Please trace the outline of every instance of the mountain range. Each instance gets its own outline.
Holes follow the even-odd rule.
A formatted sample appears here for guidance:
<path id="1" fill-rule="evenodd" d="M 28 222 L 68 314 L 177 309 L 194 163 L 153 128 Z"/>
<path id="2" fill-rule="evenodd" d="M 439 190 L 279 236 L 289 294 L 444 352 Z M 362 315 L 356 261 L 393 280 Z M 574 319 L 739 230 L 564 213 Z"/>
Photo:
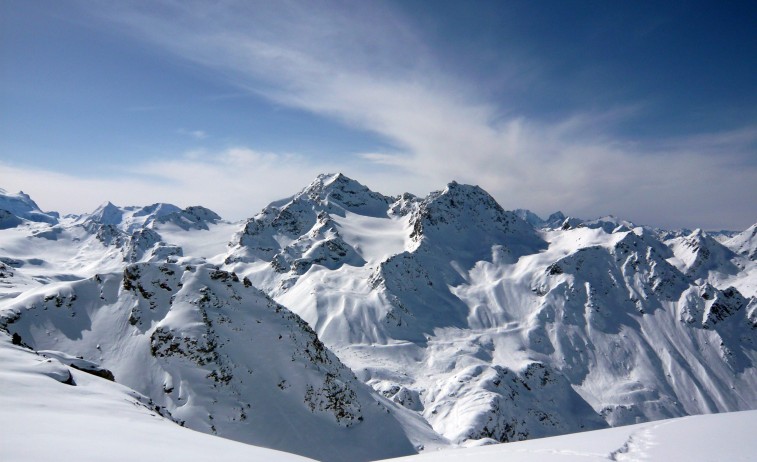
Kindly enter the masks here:
<path id="1" fill-rule="evenodd" d="M 64 216 L 41 210 L 28 194 L 0 192 L 0 343 L 8 370 L 31 371 L 9 376 L 5 388 L 54 378 L 55 387 L 94 386 L 110 400 L 95 401 L 122 413 L 121 394 L 157 418 L 209 434 L 326 461 L 374 460 L 454 447 L 518 441 L 692 415 L 757 409 L 757 223 L 743 232 L 654 229 L 610 216 L 586 221 L 557 212 L 544 220 L 527 210 L 506 211 L 482 188 L 453 182 L 426 197 L 381 195 L 342 174 L 321 175 L 294 196 L 274 202 L 247 220 L 232 223 L 200 205 L 183 209 L 169 204 L 122 207 L 107 202 L 89 214 Z"/>

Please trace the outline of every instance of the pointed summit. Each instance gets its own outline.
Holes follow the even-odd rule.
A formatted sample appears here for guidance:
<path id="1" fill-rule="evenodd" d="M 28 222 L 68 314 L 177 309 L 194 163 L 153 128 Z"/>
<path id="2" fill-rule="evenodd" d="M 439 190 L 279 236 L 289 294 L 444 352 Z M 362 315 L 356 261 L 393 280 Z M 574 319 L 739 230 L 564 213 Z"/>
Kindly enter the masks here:
<path id="1" fill-rule="evenodd" d="M 87 219 L 90 221 L 95 221 L 104 225 L 117 225 L 121 223 L 123 215 L 123 210 L 109 201 L 107 201 L 101 205 L 92 212 Z"/>
<path id="2" fill-rule="evenodd" d="M 728 274 L 736 273 L 737 269 L 731 260 L 735 257 L 734 253 L 727 247 L 700 229 L 695 229 L 690 235 L 673 239 L 670 246 L 681 265 L 680 269 L 687 275 L 695 279 L 706 278 L 709 272 L 713 271 Z"/>
<path id="3" fill-rule="evenodd" d="M 565 221 L 566 217 L 562 211 L 558 211 L 551 214 L 545 221 L 545 226 L 549 228 L 557 228 L 561 226 Z"/>
<path id="4" fill-rule="evenodd" d="M 513 211 L 517 216 L 525 221 L 531 225 L 535 228 L 541 228 L 546 223 L 543 219 L 531 211 L 527 209 L 517 209 Z"/>
<path id="5" fill-rule="evenodd" d="M 752 260 L 757 260 L 757 222 L 744 231 L 738 234 L 724 243 L 731 250 Z"/>
<path id="6" fill-rule="evenodd" d="M 521 255 L 537 251 L 544 247 L 545 243 L 537 234 L 534 228 L 515 214 L 504 210 L 489 193 L 478 186 L 462 184 L 452 180 L 443 191 L 433 192 L 422 201 L 412 221 L 413 229 L 411 237 L 418 242 L 422 239 L 432 239 L 437 246 L 456 248 L 480 259 L 486 258 L 490 255 L 491 245 L 502 244 L 509 248 L 510 255 L 516 259 Z"/>
<path id="7" fill-rule="evenodd" d="M 388 207 L 391 202 L 389 198 L 373 191 L 364 185 L 340 173 L 320 174 L 311 184 L 298 194 L 294 196 L 294 201 L 303 199 L 307 199 L 315 204 L 317 208 L 323 208 L 329 212 L 344 215 L 345 210 L 364 215 L 380 217 L 386 216 Z"/>

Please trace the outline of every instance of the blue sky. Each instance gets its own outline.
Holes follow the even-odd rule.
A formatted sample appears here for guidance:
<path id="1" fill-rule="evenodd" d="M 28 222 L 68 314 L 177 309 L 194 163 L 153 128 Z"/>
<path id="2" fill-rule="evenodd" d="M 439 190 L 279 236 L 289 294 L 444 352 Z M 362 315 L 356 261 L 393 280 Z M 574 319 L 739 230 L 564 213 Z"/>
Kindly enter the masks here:
<path id="1" fill-rule="evenodd" d="M 6 0 L 0 4 L 0 187 L 28 191 L 44 208 L 69 212 L 88 211 L 107 199 L 122 205 L 166 201 L 180 205 L 203 204 L 234 220 L 252 215 L 270 201 L 296 192 L 320 172 L 341 171 L 381 192 L 425 194 L 453 180 L 482 185 L 506 208 L 529 208 L 544 215 L 556 210 L 587 218 L 610 214 L 650 225 L 743 229 L 757 220 L 757 6 L 752 2 L 489 2 L 393 1 L 159 2 L 27 1 Z"/>

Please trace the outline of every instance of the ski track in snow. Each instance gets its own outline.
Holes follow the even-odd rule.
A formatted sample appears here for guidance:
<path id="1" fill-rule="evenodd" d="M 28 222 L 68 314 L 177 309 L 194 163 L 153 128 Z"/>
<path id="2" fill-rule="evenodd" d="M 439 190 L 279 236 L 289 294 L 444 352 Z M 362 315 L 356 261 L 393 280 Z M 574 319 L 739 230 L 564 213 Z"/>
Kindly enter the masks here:
<path id="1" fill-rule="evenodd" d="M 646 426 L 631 433 L 624 445 L 610 454 L 609 459 L 613 461 L 637 461 L 648 460 L 648 450 L 658 444 L 656 440 L 655 430 L 672 422 L 664 422 L 659 424 Z"/>

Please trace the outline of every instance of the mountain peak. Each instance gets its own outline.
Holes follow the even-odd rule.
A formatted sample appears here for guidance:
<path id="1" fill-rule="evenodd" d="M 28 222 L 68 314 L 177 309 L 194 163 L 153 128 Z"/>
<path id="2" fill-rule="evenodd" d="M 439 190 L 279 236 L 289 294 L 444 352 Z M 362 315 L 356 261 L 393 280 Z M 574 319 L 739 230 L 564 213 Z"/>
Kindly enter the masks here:
<path id="1" fill-rule="evenodd" d="M 43 212 L 36 203 L 30 196 L 22 191 L 14 194 L 0 188 L 0 210 L 4 210 L 18 218 L 30 221 L 54 224 L 58 224 L 58 214 L 54 212 Z"/>
<path id="2" fill-rule="evenodd" d="M 461 206 L 470 206 L 477 209 L 481 208 L 504 211 L 501 207 L 491 195 L 483 189 L 477 185 L 461 184 L 454 180 L 447 184 L 445 190 L 431 192 L 424 201 L 429 204 L 433 203 L 440 204 L 444 203 L 451 208 L 455 209 Z"/>
<path id="3" fill-rule="evenodd" d="M 552 221 L 561 223 L 565 220 L 566 216 L 562 211 L 558 211 L 551 214 L 550 214 L 546 221 L 551 223 Z"/>
<path id="4" fill-rule="evenodd" d="M 357 181 L 352 179 L 341 173 L 319 174 L 311 184 L 298 194 L 294 196 L 294 201 L 305 198 L 320 207 L 324 207 L 330 212 L 335 212 L 340 215 L 344 214 L 343 209 L 369 216 L 386 216 L 388 206 L 391 202 L 389 198 L 373 191 Z"/>
<path id="5" fill-rule="evenodd" d="M 757 222 L 744 231 L 738 234 L 729 240 L 725 242 L 726 246 L 733 251 L 738 254 L 745 256 L 751 260 L 757 260 Z"/>
<path id="6" fill-rule="evenodd" d="M 549 215 L 549 217 L 545 220 L 530 210 L 526 209 L 517 209 L 512 212 L 535 228 L 556 228 L 561 226 L 567 217 L 560 211 L 555 212 Z"/>
<path id="7" fill-rule="evenodd" d="M 172 213 L 181 212 L 181 208 L 175 205 L 167 203 L 155 203 L 150 205 L 142 207 L 138 207 L 132 216 L 146 216 L 151 215 L 155 217 L 155 218 L 167 215 Z"/>
<path id="8" fill-rule="evenodd" d="M 610 234 L 614 232 L 624 232 L 635 228 L 638 226 L 632 222 L 620 219 L 613 215 L 607 215 L 596 219 L 582 222 L 581 226 L 594 229 L 603 229 L 606 233 Z"/>
<path id="9" fill-rule="evenodd" d="M 673 239 L 671 243 L 671 248 L 681 264 L 681 270 L 691 277 L 695 278 L 706 277 L 711 270 L 725 274 L 732 274 L 738 270 L 731 261 L 735 255 L 728 247 L 722 244 L 699 228 L 687 236 Z"/>
<path id="10" fill-rule="evenodd" d="M 196 229 L 209 230 L 208 224 L 215 224 L 222 220 L 220 216 L 211 210 L 201 206 L 190 206 L 182 210 L 173 212 L 166 214 L 160 215 L 155 218 L 155 222 L 160 223 L 171 223 L 185 230 Z"/>
<path id="11" fill-rule="evenodd" d="M 489 254 L 492 244 L 507 244 L 514 257 L 543 247 L 544 241 L 536 235 L 535 229 L 512 212 L 506 212 L 488 192 L 478 186 L 462 184 L 452 180 L 443 191 L 433 192 L 423 200 L 412 222 L 413 226 L 412 238 L 417 241 L 424 237 L 433 237 L 434 241 L 459 248 L 486 250 Z"/>
<path id="12" fill-rule="evenodd" d="M 369 189 L 357 181 L 348 177 L 341 173 L 327 173 L 325 174 L 320 174 L 312 181 L 310 185 L 303 190 L 303 193 L 308 192 L 323 192 L 337 189 L 340 190 L 365 190 Z"/>
<path id="13" fill-rule="evenodd" d="M 116 225 L 120 223 L 124 212 L 117 206 L 109 201 L 106 202 L 97 207 L 89 217 L 90 221 L 96 221 L 105 225 Z"/>
<path id="14" fill-rule="evenodd" d="M 146 206 L 132 206 L 120 207 L 108 201 L 98 207 L 90 214 L 81 217 L 80 223 L 89 228 L 94 225 L 109 225 L 114 226 L 128 233 L 131 233 L 141 228 L 147 227 L 160 218 L 182 212 L 182 209 L 172 204 L 164 203 L 156 203 Z"/>

